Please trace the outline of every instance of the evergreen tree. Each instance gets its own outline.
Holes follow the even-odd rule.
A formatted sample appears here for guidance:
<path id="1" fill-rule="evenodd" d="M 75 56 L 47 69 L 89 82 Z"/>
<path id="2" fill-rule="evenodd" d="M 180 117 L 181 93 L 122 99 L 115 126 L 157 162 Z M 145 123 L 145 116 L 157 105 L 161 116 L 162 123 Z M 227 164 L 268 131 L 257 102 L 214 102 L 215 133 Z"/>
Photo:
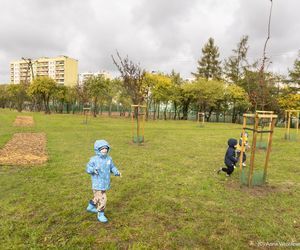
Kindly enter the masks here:
<path id="1" fill-rule="evenodd" d="M 217 46 L 215 46 L 213 38 L 209 38 L 208 42 L 206 43 L 202 49 L 202 53 L 203 55 L 200 61 L 199 59 L 198 62 L 197 73 L 192 73 L 197 79 L 201 78 L 210 79 L 215 79 L 220 80 L 221 78 L 221 61 L 218 60 L 219 56 L 219 50 Z"/>

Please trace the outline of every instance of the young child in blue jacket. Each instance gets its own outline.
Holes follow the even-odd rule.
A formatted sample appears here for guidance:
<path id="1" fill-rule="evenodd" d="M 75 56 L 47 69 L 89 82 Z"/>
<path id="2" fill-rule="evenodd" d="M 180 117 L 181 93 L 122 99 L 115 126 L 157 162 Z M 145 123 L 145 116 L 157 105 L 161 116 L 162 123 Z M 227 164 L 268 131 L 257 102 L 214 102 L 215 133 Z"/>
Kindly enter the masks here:
<path id="1" fill-rule="evenodd" d="M 107 141 L 103 140 L 97 140 L 94 144 L 94 150 L 96 154 L 95 156 L 91 157 L 88 163 L 86 168 L 86 172 L 91 175 L 92 185 L 92 189 L 94 194 L 94 198 L 90 201 L 87 210 L 88 212 L 97 213 L 97 218 L 100 222 L 104 223 L 108 221 L 104 213 L 106 206 L 107 199 L 106 195 L 106 191 L 110 189 L 110 175 L 111 171 L 115 176 L 121 176 L 121 174 L 118 170 L 113 163 L 112 158 L 108 154 L 110 147 Z"/>
<path id="2" fill-rule="evenodd" d="M 237 140 L 232 138 L 228 140 L 228 147 L 224 158 L 224 162 L 226 166 L 227 167 L 222 167 L 218 170 L 218 174 L 222 171 L 226 172 L 226 176 L 230 176 L 234 170 L 235 165 L 238 160 L 236 156 L 236 152 Z"/>

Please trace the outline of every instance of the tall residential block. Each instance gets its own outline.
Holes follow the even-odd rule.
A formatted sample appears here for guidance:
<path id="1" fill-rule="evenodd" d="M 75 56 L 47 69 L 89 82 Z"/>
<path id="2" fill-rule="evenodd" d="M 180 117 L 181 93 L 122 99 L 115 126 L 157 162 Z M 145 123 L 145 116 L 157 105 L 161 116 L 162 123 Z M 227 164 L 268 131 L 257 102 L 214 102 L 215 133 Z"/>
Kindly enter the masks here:
<path id="1" fill-rule="evenodd" d="M 59 57 L 52 58 L 44 57 L 33 60 L 31 60 L 32 67 L 30 66 L 30 62 L 28 59 L 16 61 L 10 63 L 10 79 L 11 83 L 19 84 L 22 81 L 28 83 L 32 81 L 33 77 L 43 76 L 47 76 L 55 80 L 59 85 L 70 86 L 75 86 L 78 81 L 78 60 L 70 58 L 66 56 L 57 56 Z"/>
<path id="2" fill-rule="evenodd" d="M 89 78 L 94 76 L 95 77 L 102 76 L 107 79 L 112 79 L 114 78 L 110 75 L 111 74 L 107 72 L 103 70 L 103 71 L 96 72 L 92 73 L 94 72 L 89 72 L 79 73 L 78 77 L 78 81 L 79 85 L 83 85 Z"/>

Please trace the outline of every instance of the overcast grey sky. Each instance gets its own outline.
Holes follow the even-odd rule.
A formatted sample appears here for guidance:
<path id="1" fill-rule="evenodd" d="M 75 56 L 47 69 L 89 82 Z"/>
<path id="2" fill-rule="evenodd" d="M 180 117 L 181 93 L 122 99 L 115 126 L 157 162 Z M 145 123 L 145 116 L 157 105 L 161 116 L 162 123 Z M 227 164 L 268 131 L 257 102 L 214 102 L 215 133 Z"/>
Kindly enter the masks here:
<path id="1" fill-rule="evenodd" d="M 106 70 L 116 75 L 116 68 L 112 62 L 111 55 L 115 55 L 117 49 L 123 57 L 127 55 L 135 62 L 140 63 L 141 67 L 149 71 L 156 70 L 168 73 L 173 69 L 184 77 L 191 77 L 190 72 L 194 72 L 197 66 L 197 61 L 201 56 L 201 49 L 210 37 L 215 38 L 215 43 L 219 48 L 221 60 L 230 56 L 237 43 L 243 35 L 249 35 L 249 52 L 248 56 L 251 61 L 262 57 L 263 46 L 267 36 L 267 24 L 271 0 L 119 0 L 0 0 L 0 83 L 9 83 L 9 63 L 22 57 L 36 58 L 44 56 L 51 57 L 59 55 L 65 55 L 79 60 L 79 72 Z M 271 36 L 267 48 L 267 56 L 273 61 L 268 69 L 282 74 L 292 67 L 300 48 L 300 0 L 273 0 L 273 8 L 271 28 Z"/>

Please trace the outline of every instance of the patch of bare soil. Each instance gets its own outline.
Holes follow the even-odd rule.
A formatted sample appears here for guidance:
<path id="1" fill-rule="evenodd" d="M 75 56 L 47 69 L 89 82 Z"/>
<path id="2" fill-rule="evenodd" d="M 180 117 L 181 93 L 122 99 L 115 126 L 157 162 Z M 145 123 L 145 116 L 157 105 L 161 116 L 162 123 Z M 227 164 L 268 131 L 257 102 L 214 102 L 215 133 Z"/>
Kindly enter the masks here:
<path id="1" fill-rule="evenodd" d="M 29 127 L 34 125 L 34 122 L 33 117 L 29 116 L 17 116 L 15 121 L 14 122 L 13 126 L 25 127 Z"/>
<path id="2" fill-rule="evenodd" d="M 46 153 L 46 135 L 43 133 L 16 133 L 13 137 L 4 147 L 5 148 L 0 149 L 0 165 L 37 165 L 45 163 L 47 161 L 48 157 Z"/>
<path id="3" fill-rule="evenodd" d="M 265 185 L 259 186 L 254 186 L 249 188 L 248 186 L 240 186 L 239 182 L 232 181 L 228 181 L 225 186 L 229 189 L 239 190 L 244 193 L 253 196 L 265 196 L 274 193 L 285 193 L 292 196 L 294 195 L 294 190 L 298 190 L 298 189 L 300 185 L 297 183 L 290 181 L 283 182 L 274 184 L 275 185 L 271 185 L 267 183 Z"/>

